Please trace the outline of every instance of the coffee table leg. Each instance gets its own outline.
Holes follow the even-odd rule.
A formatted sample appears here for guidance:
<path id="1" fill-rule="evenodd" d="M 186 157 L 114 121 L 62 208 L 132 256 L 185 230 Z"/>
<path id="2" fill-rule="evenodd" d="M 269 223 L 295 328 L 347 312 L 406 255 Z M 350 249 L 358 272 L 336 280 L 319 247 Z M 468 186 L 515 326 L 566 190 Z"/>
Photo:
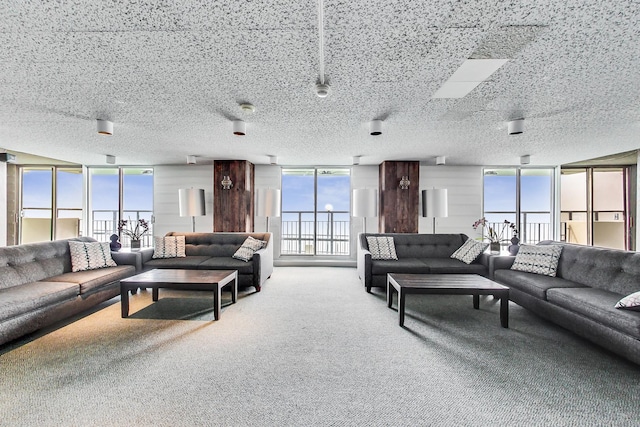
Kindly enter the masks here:
<path id="1" fill-rule="evenodd" d="M 474 309 L 479 309 L 479 296 L 478 294 L 474 294 L 473 297 L 473 305 Z"/>
<path id="2" fill-rule="evenodd" d="M 405 312 L 405 293 L 402 287 L 398 290 L 398 300 L 399 322 L 399 326 L 403 326 L 404 322 Z"/>
<path id="3" fill-rule="evenodd" d="M 215 285 L 214 294 L 214 318 L 215 320 L 219 320 L 221 308 L 221 289 L 218 283 Z"/>
<path id="4" fill-rule="evenodd" d="M 391 283 L 390 284 L 388 280 L 387 283 L 387 302 L 388 308 L 391 308 L 392 306 L 393 298 L 393 294 L 394 288 Z"/>
<path id="5" fill-rule="evenodd" d="M 160 287 L 156 286 L 152 288 L 152 300 L 154 301 L 158 301 L 159 293 L 159 288 Z"/>
<path id="6" fill-rule="evenodd" d="M 238 286 L 237 285 L 238 280 L 237 279 L 237 275 L 233 282 L 232 287 L 232 303 L 236 303 L 237 299 Z"/>
<path id="7" fill-rule="evenodd" d="M 501 326 L 504 328 L 508 328 L 509 312 L 508 307 L 509 309 L 509 300 L 508 295 L 503 295 L 500 300 L 500 314 Z"/>
<path id="8" fill-rule="evenodd" d="M 129 296 L 128 291 L 121 283 L 121 314 L 122 318 L 124 318 L 128 317 L 129 309 Z"/>

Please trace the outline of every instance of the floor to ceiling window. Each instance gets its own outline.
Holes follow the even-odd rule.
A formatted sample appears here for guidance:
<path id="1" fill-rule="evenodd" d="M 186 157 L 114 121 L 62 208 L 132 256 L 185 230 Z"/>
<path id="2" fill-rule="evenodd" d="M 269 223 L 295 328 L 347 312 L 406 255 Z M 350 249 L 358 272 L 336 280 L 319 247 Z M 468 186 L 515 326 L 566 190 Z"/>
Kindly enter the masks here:
<path id="1" fill-rule="evenodd" d="M 632 249 L 631 244 L 628 197 L 629 185 L 629 178 L 628 167 L 584 167 L 582 168 L 563 168 L 561 172 L 561 237 L 565 242 L 621 249 Z"/>
<path id="2" fill-rule="evenodd" d="M 22 244 L 34 242 L 55 240 L 81 236 L 82 224 L 82 212 L 83 184 L 82 169 L 77 167 L 39 166 L 37 167 L 21 167 L 20 172 L 21 189 L 20 194 L 20 216 L 19 220 L 20 240 Z"/>
<path id="3" fill-rule="evenodd" d="M 281 255 L 330 255 L 349 256 L 350 236 L 350 170 L 346 168 L 283 168 L 282 173 L 282 222 Z"/>
<path id="4" fill-rule="evenodd" d="M 120 219 L 131 220 L 145 219 L 149 222 L 151 228 L 142 240 L 142 246 L 151 246 L 153 233 L 152 227 L 153 201 L 153 170 L 149 168 L 123 167 L 105 168 L 91 167 L 89 171 L 89 230 L 90 236 L 100 241 L 109 241 L 109 237 L 113 234 L 118 234 L 118 224 Z M 128 236 L 120 236 L 120 241 L 125 248 L 131 245 Z"/>
<path id="5" fill-rule="evenodd" d="M 515 223 L 521 242 L 531 244 L 554 238 L 553 226 L 554 170 L 550 168 L 486 168 L 484 172 L 484 217 L 495 227 L 500 227 L 505 220 Z M 504 236 L 508 239 L 512 236 Z"/>

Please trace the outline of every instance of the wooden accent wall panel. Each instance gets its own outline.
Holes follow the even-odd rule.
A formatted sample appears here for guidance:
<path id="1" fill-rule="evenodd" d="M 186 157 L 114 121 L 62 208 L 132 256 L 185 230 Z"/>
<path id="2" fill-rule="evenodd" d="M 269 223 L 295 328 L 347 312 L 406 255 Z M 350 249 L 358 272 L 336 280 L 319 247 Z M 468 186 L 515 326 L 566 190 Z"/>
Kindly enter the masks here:
<path id="1" fill-rule="evenodd" d="M 248 161 L 236 160 L 229 161 L 214 161 L 214 232 L 254 232 L 254 165 Z M 222 189 L 221 181 L 224 175 L 228 175 L 233 183 L 233 187 L 228 190 Z"/>
<path id="2" fill-rule="evenodd" d="M 386 161 L 379 165 L 379 182 L 380 186 L 379 199 L 379 231 L 383 233 L 418 233 L 419 205 L 419 161 Z M 402 176 L 408 176 L 411 185 L 406 190 L 400 189 L 399 184 Z"/>

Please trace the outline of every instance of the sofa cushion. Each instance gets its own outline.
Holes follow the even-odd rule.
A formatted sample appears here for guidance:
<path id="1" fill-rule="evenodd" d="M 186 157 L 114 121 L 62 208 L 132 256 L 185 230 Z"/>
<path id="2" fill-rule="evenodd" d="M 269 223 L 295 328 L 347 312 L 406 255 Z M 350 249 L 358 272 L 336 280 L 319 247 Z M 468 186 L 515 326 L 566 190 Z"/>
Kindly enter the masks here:
<path id="1" fill-rule="evenodd" d="M 0 320 L 4 320 L 60 302 L 67 300 L 77 298 L 79 291 L 78 283 L 41 281 L 24 284 L 6 289 L 0 289 Z"/>
<path id="2" fill-rule="evenodd" d="M 253 274 L 253 262 L 247 262 L 237 259 L 229 257 L 211 257 L 198 265 L 197 269 L 225 270 L 237 270 L 239 274 Z"/>
<path id="3" fill-rule="evenodd" d="M 626 333 L 640 340 L 640 313 L 634 311 L 618 310 L 614 307 L 616 302 L 620 299 L 620 295 L 603 289 L 586 287 L 582 288 L 562 288 L 548 289 L 547 296 L 548 301 L 562 307 L 605 325 Z"/>
<path id="4" fill-rule="evenodd" d="M 78 284 L 79 288 L 80 294 L 86 294 L 99 289 L 111 283 L 135 274 L 135 267 L 130 265 L 123 265 L 121 266 L 67 273 L 46 279 L 45 281 L 58 282 L 68 282 Z"/>
<path id="5" fill-rule="evenodd" d="M 398 258 L 396 253 L 394 241 L 393 237 L 389 236 L 367 236 L 368 249 L 371 253 L 371 260 L 397 260 Z"/>
<path id="6" fill-rule="evenodd" d="M 72 271 L 75 272 L 116 266 L 117 265 L 111 256 L 110 243 L 108 242 L 84 242 L 68 241 L 71 259 Z"/>
<path id="7" fill-rule="evenodd" d="M 546 300 L 548 290 L 554 288 L 583 288 L 587 286 L 581 284 L 556 277 L 552 277 L 519 271 L 513 270 L 500 269 L 494 271 L 494 279 L 500 283 L 527 293 L 541 299 Z"/>
<path id="8" fill-rule="evenodd" d="M 372 261 L 372 275 L 378 275 L 390 273 L 423 274 L 430 273 L 429 267 L 419 260 L 415 258 L 402 258 L 397 260 L 378 260 Z"/>
<path id="9" fill-rule="evenodd" d="M 480 242 L 469 238 L 466 242 L 451 255 L 451 258 L 456 259 L 463 262 L 467 264 L 471 264 L 482 252 L 484 252 L 489 245 L 488 243 Z"/>
<path id="10" fill-rule="evenodd" d="M 526 272 L 555 277 L 559 259 L 562 249 L 562 245 L 545 245 L 541 246 L 533 245 L 521 245 L 511 269 Z"/>
<path id="11" fill-rule="evenodd" d="M 212 256 L 221 257 L 226 256 L 231 257 L 243 243 L 248 236 L 264 241 L 269 241 L 271 234 L 267 233 L 216 232 L 211 233 L 169 232 L 167 236 L 185 235 L 185 252 L 187 256 Z"/>
<path id="12" fill-rule="evenodd" d="M 211 256 L 189 256 L 179 258 L 166 258 L 152 259 L 148 261 L 145 261 L 144 266 L 145 270 L 156 268 L 165 268 L 188 269 L 197 269 L 199 264 L 211 258 Z"/>
<path id="13" fill-rule="evenodd" d="M 620 309 L 626 309 L 636 311 L 640 311 L 640 291 L 632 294 L 628 295 L 621 299 L 615 304 L 615 308 Z"/>
<path id="14" fill-rule="evenodd" d="M 185 236 L 167 236 L 165 237 L 154 237 L 154 249 L 153 258 L 166 258 L 185 257 Z"/>
<path id="15" fill-rule="evenodd" d="M 487 275 L 487 269 L 483 264 L 475 263 L 467 264 L 456 259 L 448 258 L 428 258 L 419 260 L 429 267 L 430 274 L 472 274 Z"/>
<path id="16" fill-rule="evenodd" d="M 266 246 L 266 242 L 256 239 L 250 236 L 248 236 L 243 243 L 239 249 L 233 254 L 232 258 L 247 262 L 252 259 L 253 256 L 256 251 Z"/>

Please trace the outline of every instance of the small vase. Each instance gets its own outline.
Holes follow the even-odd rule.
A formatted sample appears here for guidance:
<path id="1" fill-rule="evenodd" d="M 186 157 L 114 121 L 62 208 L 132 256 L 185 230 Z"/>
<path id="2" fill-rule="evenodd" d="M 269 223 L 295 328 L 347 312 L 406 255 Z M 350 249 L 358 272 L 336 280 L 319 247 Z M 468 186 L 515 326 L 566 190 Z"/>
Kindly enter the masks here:
<path id="1" fill-rule="evenodd" d="M 498 254 L 500 251 L 500 243 L 498 242 L 490 242 L 490 250 L 492 254 Z"/>
<path id="2" fill-rule="evenodd" d="M 131 249 L 134 250 L 139 250 L 141 246 L 141 241 L 139 240 L 131 240 Z"/>
<path id="3" fill-rule="evenodd" d="M 513 237 L 511 240 L 511 244 L 508 249 L 510 254 L 515 256 L 518 253 L 519 249 L 519 240 L 517 237 Z"/>

